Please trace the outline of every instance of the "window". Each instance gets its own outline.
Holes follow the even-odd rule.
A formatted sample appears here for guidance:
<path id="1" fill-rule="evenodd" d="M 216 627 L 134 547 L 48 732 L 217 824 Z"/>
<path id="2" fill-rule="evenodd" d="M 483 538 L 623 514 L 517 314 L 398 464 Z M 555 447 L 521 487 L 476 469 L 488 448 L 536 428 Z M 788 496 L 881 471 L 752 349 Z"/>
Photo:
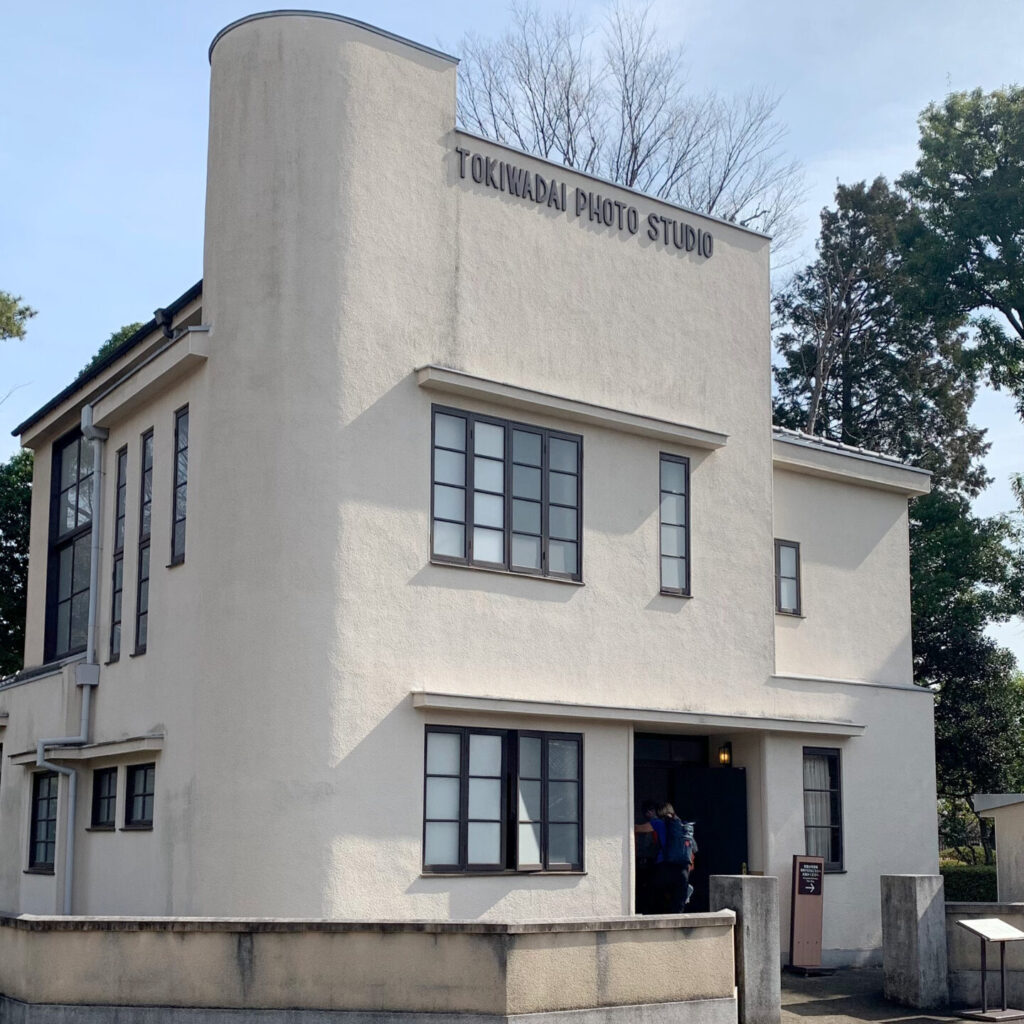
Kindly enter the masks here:
<path id="1" fill-rule="evenodd" d="M 135 642 L 135 654 L 145 653 L 148 639 L 148 613 L 152 508 L 153 462 L 153 430 L 149 429 L 141 437 L 141 482 L 138 566 Z"/>
<path id="2" fill-rule="evenodd" d="M 109 660 L 113 662 L 119 659 L 121 644 L 125 525 L 126 515 L 127 470 L 128 450 L 126 445 L 117 452 L 116 461 L 116 487 L 113 555 L 110 642 Z"/>
<path id="3" fill-rule="evenodd" d="M 42 772 L 33 774 L 32 793 L 32 816 L 30 834 L 29 869 L 44 872 L 53 872 L 55 857 L 58 792 L 58 777 L 56 772 Z"/>
<path id="4" fill-rule="evenodd" d="M 113 829 L 115 825 L 117 778 L 118 771 L 116 767 L 96 769 L 93 773 L 93 790 L 91 828 L 96 829 Z"/>
<path id="5" fill-rule="evenodd" d="M 797 615 L 801 615 L 800 584 L 800 551 L 798 543 L 776 539 L 775 545 L 776 609 L 778 613 Z"/>
<path id="6" fill-rule="evenodd" d="M 581 511 L 582 437 L 440 407 L 433 407 L 432 504 L 432 555 L 436 560 L 581 580 Z"/>
<path id="7" fill-rule="evenodd" d="M 687 597 L 690 593 L 689 554 L 689 458 L 662 453 L 660 459 L 660 537 L 661 593 Z"/>
<path id="8" fill-rule="evenodd" d="M 152 828 L 155 790 L 155 763 L 129 766 L 127 770 L 127 785 L 125 807 L 125 829 L 145 829 Z"/>
<path id="9" fill-rule="evenodd" d="M 171 565 L 183 563 L 185 556 L 185 537 L 188 461 L 189 410 L 187 406 L 175 413 L 174 445 L 175 451 L 173 478 Z"/>
<path id="10" fill-rule="evenodd" d="M 842 811 L 841 800 L 840 751 L 834 748 L 813 748 L 805 747 L 803 751 L 803 777 L 806 855 L 824 857 L 826 870 L 843 871 Z"/>
<path id="11" fill-rule="evenodd" d="M 53 454 L 47 595 L 46 660 L 58 658 L 85 650 L 87 642 L 90 570 L 90 544 L 94 474 L 92 445 L 78 433 L 55 444 Z"/>
<path id="12" fill-rule="evenodd" d="M 581 870 L 583 865 L 582 772 L 582 736 L 578 734 L 433 726 L 427 728 L 425 767 L 424 871 L 434 872 Z"/>

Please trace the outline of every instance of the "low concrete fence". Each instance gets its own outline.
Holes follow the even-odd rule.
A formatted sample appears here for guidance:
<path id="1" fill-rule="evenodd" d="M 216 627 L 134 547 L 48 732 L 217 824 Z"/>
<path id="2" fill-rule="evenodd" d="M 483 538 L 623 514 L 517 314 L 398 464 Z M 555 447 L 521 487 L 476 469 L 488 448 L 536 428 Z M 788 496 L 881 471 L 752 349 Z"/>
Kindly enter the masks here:
<path id="1" fill-rule="evenodd" d="M 337 1011 L 337 1020 L 382 1024 L 393 1017 L 409 1024 L 428 1012 L 432 1022 L 505 1022 L 529 1013 L 531 1024 L 559 1021 L 565 1011 L 592 1011 L 572 1018 L 580 1023 L 622 1021 L 734 1024 L 737 1019 L 734 980 L 733 933 L 735 914 L 725 909 L 714 913 L 509 924 L 481 922 L 345 922 L 341 921 L 0 916 L 0 1021 L 34 1024 L 48 1022 L 146 1021 L 137 1008 L 160 1007 L 156 1021 L 220 1021 L 217 1013 L 196 1015 L 195 1008 L 281 1011 L 258 1016 L 259 1021 L 296 1021 L 296 1011 Z M 118 1007 L 134 1007 L 130 1017 L 115 1012 Z"/>
<path id="2" fill-rule="evenodd" d="M 948 953 L 950 1002 L 956 1006 L 981 1006 L 981 958 L 979 938 L 956 924 L 957 920 L 987 918 L 998 918 L 1024 931 L 1024 903 L 946 903 L 946 937 Z M 1007 994 L 1009 1006 L 1024 1007 L 1024 942 L 1006 942 Z M 1000 998 L 999 957 L 998 943 L 989 943 L 987 954 L 988 977 L 987 982 L 989 1006 L 997 1005 Z"/>

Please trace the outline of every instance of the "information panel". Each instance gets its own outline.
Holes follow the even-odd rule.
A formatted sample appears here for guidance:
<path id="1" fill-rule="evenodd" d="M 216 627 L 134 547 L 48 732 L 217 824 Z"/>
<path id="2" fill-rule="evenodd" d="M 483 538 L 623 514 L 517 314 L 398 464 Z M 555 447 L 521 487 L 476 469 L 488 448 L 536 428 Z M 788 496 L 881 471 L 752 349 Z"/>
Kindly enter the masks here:
<path id="1" fill-rule="evenodd" d="M 790 966 L 796 968 L 821 968 L 824 865 L 824 858 L 811 856 L 793 855 L 792 898 L 790 943 Z"/>

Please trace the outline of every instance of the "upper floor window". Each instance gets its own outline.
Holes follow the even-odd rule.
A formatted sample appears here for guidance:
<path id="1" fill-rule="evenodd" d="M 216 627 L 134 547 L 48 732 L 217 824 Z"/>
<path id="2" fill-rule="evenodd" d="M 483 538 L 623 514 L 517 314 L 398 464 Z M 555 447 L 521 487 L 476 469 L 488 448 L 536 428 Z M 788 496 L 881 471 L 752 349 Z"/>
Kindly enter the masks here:
<path id="1" fill-rule="evenodd" d="M 811 856 L 822 856 L 827 871 L 843 871 L 842 802 L 841 798 L 840 751 L 836 748 L 818 748 L 804 747 L 803 752 L 803 785 L 806 853 Z"/>
<path id="2" fill-rule="evenodd" d="M 775 555 L 776 609 L 779 613 L 801 615 L 800 574 L 800 548 L 798 543 L 776 539 L 775 544 Z"/>
<path id="3" fill-rule="evenodd" d="M 140 764 L 127 767 L 127 778 L 125 802 L 125 829 L 147 829 L 153 826 L 155 788 L 155 763 Z"/>
<path id="4" fill-rule="evenodd" d="M 684 596 L 690 595 L 689 546 L 689 458 L 662 453 L 660 457 L 660 565 L 662 593 Z"/>
<path id="5" fill-rule="evenodd" d="M 47 612 L 45 653 L 48 660 L 83 651 L 87 644 L 94 472 L 92 444 L 77 433 L 55 444 L 53 454 L 47 594 Z"/>
<path id="6" fill-rule="evenodd" d="M 148 637 L 148 612 L 152 510 L 154 431 L 150 429 L 143 433 L 141 440 L 141 472 L 139 538 L 135 638 L 135 655 L 146 652 Z"/>
<path id="7" fill-rule="evenodd" d="M 582 437 L 571 434 L 435 406 L 433 413 L 432 501 L 432 556 L 439 560 L 579 580 L 581 570 Z"/>
<path id="8" fill-rule="evenodd" d="M 48 771 L 35 773 L 32 778 L 32 812 L 30 838 L 29 869 L 52 873 L 55 861 L 58 791 L 58 777 L 56 772 Z"/>
<path id="9" fill-rule="evenodd" d="M 171 565 L 178 564 L 185 560 L 185 540 L 189 434 L 189 411 L 187 406 L 175 413 L 174 444 L 175 454 L 173 476 Z"/>
<path id="10" fill-rule="evenodd" d="M 111 602 L 110 661 L 118 660 L 121 648 L 122 626 L 122 605 L 124 577 L 124 553 L 126 509 L 128 449 L 126 445 L 117 452 L 112 578 Z"/>

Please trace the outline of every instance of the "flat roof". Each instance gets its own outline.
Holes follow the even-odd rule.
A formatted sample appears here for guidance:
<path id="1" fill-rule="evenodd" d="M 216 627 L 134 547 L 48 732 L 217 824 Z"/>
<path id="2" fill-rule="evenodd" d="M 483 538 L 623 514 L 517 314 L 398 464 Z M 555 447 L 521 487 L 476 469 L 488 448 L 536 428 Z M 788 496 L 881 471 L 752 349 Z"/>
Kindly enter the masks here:
<path id="1" fill-rule="evenodd" d="M 822 450 L 837 454 L 891 466 L 930 477 L 931 472 L 909 464 L 896 457 L 836 441 L 819 435 L 815 435 L 773 424 L 772 431 L 780 441 Z"/>

